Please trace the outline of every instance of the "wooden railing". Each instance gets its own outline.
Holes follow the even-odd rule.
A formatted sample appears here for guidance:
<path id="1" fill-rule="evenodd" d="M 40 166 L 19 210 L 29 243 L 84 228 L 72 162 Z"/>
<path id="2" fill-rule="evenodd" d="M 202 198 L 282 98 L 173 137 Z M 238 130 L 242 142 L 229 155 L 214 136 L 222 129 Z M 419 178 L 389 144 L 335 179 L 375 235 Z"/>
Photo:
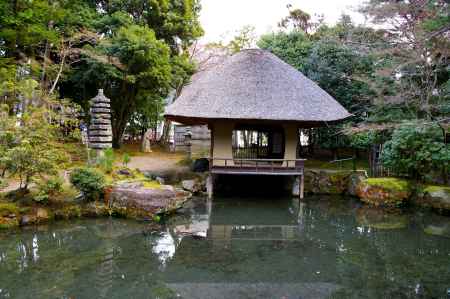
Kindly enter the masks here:
<path id="1" fill-rule="evenodd" d="M 305 159 L 246 159 L 224 158 L 209 158 L 210 171 L 219 170 L 224 173 L 230 172 L 255 173 L 274 173 L 272 174 L 281 173 L 279 174 L 286 173 L 286 174 L 293 173 L 303 173 L 304 167 L 304 163 Z M 221 163 L 214 163 L 219 162 Z"/>

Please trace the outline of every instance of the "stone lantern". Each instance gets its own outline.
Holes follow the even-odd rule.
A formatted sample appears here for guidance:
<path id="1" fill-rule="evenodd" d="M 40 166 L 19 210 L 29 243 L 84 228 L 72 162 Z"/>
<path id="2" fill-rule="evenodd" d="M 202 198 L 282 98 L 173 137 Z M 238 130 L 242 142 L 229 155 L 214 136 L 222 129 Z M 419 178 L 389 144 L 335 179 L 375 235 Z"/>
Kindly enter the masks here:
<path id="1" fill-rule="evenodd" d="M 89 139 L 89 148 L 96 150 L 98 155 L 102 155 L 104 149 L 111 148 L 112 146 L 112 134 L 111 117 L 110 100 L 103 94 L 103 89 L 99 89 L 98 95 L 91 100 L 91 104 L 90 113 L 91 118 L 88 135 Z"/>
<path id="2" fill-rule="evenodd" d="M 187 151 L 187 155 L 190 160 L 192 157 L 192 133 L 189 128 L 184 135 L 184 144 L 186 147 Z"/>

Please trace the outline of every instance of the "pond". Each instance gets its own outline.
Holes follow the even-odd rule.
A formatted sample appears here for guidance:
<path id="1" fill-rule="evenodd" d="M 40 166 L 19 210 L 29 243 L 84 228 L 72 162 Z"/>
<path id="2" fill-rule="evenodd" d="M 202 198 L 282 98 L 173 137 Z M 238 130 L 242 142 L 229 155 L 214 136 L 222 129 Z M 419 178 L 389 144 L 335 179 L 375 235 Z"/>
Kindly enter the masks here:
<path id="1" fill-rule="evenodd" d="M 315 197 L 302 202 L 286 198 L 216 198 L 212 202 L 199 198 L 192 201 L 175 216 L 169 217 L 161 227 L 131 220 L 111 219 L 93 219 L 55 223 L 50 225 L 0 233 L 0 298 L 413 298 L 448 298 L 450 290 L 450 218 L 424 211 L 408 211 L 389 213 L 364 206 L 350 199 L 343 198 Z"/>

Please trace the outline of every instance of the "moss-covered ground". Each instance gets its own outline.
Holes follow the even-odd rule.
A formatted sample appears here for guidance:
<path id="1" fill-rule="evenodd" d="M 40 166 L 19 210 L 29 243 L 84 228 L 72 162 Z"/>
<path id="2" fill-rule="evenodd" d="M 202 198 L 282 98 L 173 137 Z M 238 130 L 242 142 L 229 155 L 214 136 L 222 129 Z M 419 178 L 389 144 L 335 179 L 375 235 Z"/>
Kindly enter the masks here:
<path id="1" fill-rule="evenodd" d="M 397 191 L 399 192 L 408 191 L 410 184 L 407 180 L 397 178 L 387 177 L 388 178 L 382 177 L 384 178 L 369 178 L 365 181 L 368 185 L 375 186 L 386 189 L 391 190 Z"/>

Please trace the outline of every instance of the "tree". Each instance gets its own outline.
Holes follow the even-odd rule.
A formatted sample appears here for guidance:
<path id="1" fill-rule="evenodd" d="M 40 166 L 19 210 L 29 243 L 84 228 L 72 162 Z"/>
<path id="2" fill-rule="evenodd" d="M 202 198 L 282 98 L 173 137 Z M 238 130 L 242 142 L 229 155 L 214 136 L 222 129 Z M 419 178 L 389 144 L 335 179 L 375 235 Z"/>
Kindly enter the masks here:
<path id="1" fill-rule="evenodd" d="M 87 112 L 88 106 L 88 100 L 96 94 L 98 88 L 103 88 L 112 101 L 113 119 L 113 145 L 119 148 L 123 134 L 132 117 L 133 121 L 146 120 L 154 117 L 151 107 L 159 107 L 161 102 L 173 90 L 179 92 L 191 75 L 194 68 L 186 49 L 203 33 L 198 21 L 198 15 L 200 7 L 196 0 L 161 0 L 149 1 L 139 0 L 137 1 L 100 1 L 100 5 L 105 12 L 97 24 L 96 30 L 99 35 L 82 48 L 80 57 L 64 82 L 62 90 L 64 96 L 73 97 Z M 145 121 L 142 126 L 147 126 Z"/>
<path id="2" fill-rule="evenodd" d="M 391 139 L 385 143 L 382 154 L 382 161 L 384 165 L 398 173 L 404 173 L 416 179 L 423 180 L 437 170 L 442 170 L 444 177 L 450 173 L 450 145 L 445 143 L 439 127 L 435 124 L 431 124 L 417 121 L 403 124 L 393 131 Z"/>
<path id="3" fill-rule="evenodd" d="M 42 108 L 30 108 L 27 112 L 20 116 L 9 116 L 0 123 L 0 149 L 3 153 L 0 159 L 0 165 L 4 166 L 3 175 L 6 171 L 12 176 L 18 176 L 20 180 L 20 189 L 27 189 L 31 181 L 37 177 L 42 178 L 47 175 L 55 175 L 60 164 L 67 160 L 67 158 L 57 145 L 58 127 L 49 122 L 49 116 L 52 112 Z M 20 126 L 16 125 L 20 122 Z"/>
<path id="4" fill-rule="evenodd" d="M 443 86 L 447 85 L 450 77 L 448 69 L 450 58 L 450 21 L 448 1 L 437 0 L 421 1 L 423 0 L 403 1 L 370 0 L 360 9 L 372 22 L 383 26 L 388 37 L 388 41 L 383 52 L 389 55 L 388 63 L 385 64 L 385 76 L 393 78 L 395 93 L 380 98 L 382 105 L 391 102 L 402 103 L 405 110 L 414 111 L 416 118 L 425 118 L 429 120 L 437 118 L 436 113 L 449 99 L 449 95 Z M 372 44 L 375 54 L 376 47 Z"/>
<path id="5" fill-rule="evenodd" d="M 361 121 L 371 106 L 371 100 L 374 94 L 372 87 L 368 83 L 374 71 L 374 61 L 370 55 L 358 49 L 342 44 L 343 29 L 344 25 L 340 23 L 334 27 L 318 28 L 314 34 L 307 34 L 299 29 L 295 29 L 289 32 L 279 32 L 262 36 L 258 43 L 259 47 L 270 51 L 303 73 L 336 99 L 348 110 L 356 116 L 352 118 L 353 123 Z M 311 139 L 322 147 L 333 149 L 348 146 L 348 138 L 341 133 L 341 126 L 327 126 L 327 127 L 308 132 Z M 345 19 L 347 31 L 354 27 Z"/>

